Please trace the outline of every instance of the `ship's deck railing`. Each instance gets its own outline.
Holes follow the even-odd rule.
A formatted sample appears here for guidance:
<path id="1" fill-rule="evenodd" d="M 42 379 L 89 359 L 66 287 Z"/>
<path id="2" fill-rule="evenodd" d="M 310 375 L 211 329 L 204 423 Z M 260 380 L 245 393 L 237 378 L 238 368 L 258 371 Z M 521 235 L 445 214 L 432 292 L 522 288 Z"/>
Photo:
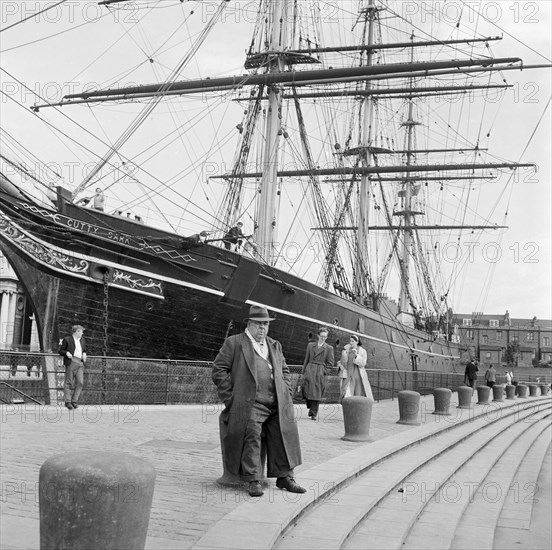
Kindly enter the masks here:
<path id="1" fill-rule="evenodd" d="M 85 387 L 80 401 L 91 404 L 165 404 L 188 403 L 218 403 L 215 385 L 211 381 L 211 362 L 92 356 L 88 358 L 85 370 Z M 0 356 L 0 381 L 6 382 L 12 389 L 8 389 L 0 384 L 0 398 L 4 402 L 14 402 L 14 396 L 23 392 L 29 398 L 24 401 L 37 400 L 43 403 L 54 403 L 63 402 L 64 369 L 61 357 L 56 354 L 1 351 Z M 381 368 L 367 369 L 368 377 L 376 400 L 396 398 L 399 391 L 412 390 L 426 395 L 438 387 L 446 387 L 454 391 L 465 382 L 463 373 L 449 373 L 429 371 L 403 371 Z M 548 369 L 519 368 L 513 372 L 518 381 L 549 383 L 552 379 L 552 371 Z M 336 371 L 327 378 L 327 386 L 323 402 L 330 403 L 338 402 L 340 381 Z M 292 385 L 294 390 L 301 376 L 302 365 L 290 365 Z M 484 372 L 479 372 L 478 384 L 484 384 Z M 499 372 L 497 376 L 497 383 L 504 383 Z"/>

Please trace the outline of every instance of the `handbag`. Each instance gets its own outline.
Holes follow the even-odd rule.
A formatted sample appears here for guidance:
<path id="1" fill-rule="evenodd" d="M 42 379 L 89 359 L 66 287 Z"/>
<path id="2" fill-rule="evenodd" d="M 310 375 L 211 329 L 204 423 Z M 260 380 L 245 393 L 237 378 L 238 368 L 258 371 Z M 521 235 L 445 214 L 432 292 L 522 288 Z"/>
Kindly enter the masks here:
<path id="1" fill-rule="evenodd" d="M 343 379 L 347 378 L 348 375 L 347 370 L 342 364 L 341 362 L 338 362 L 338 373 L 339 377 Z"/>

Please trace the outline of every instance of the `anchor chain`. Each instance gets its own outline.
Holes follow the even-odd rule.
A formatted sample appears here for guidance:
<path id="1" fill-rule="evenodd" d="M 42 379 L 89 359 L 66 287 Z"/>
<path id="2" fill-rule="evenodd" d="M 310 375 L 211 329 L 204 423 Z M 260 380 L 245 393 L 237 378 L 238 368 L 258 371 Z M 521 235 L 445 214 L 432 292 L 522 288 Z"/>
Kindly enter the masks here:
<path id="1" fill-rule="evenodd" d="M 101 390 L 101 404 L 104 404 L 106 399 L 107 362 L 108 340 L 108 316 L 109 294 L 109 273 L 107 270 L 103 275 L 103 338 L 102 361 Z"/>

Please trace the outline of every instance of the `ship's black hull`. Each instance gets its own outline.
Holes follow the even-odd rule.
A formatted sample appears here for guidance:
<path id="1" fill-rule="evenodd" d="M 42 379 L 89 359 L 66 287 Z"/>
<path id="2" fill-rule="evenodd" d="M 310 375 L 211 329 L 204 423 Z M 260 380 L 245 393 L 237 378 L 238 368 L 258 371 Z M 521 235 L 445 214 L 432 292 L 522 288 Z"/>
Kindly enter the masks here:
<path id="1" fill-rule="evenodd" d="M 115 217 L 65 204 L 54 216 L 46 209 L 33 207 L 19 200 L 3 198 L 0 222 L 0 243 L 30 298 L 43 351 L 56 351 L 59 339 L 76 323 L 84 325 L 91 354 L 98 355 L 203 360 L 212 360 L 227 335 L 241 331 L 251 303 L 263 304 L 276 314 L 277 320 L 271 324 L 270 334 L 282 342 L 288 363 L 302 363 L 307 343 L 321 323 L 331 327 L 330 343 L 340 348 L 347 342 L 351 333 L 359 333 L 368 352 L 368 368 L 460 372 L 462 359 L 460 347 L 443 339 L 434 340 L 430 334 L 407 327 L 361 304 L 343 298 L 287 273 L 260 265 L 248 258 L 215 246 L 201 244 L 193 240 L 179 240 L 169 234 Z"/>

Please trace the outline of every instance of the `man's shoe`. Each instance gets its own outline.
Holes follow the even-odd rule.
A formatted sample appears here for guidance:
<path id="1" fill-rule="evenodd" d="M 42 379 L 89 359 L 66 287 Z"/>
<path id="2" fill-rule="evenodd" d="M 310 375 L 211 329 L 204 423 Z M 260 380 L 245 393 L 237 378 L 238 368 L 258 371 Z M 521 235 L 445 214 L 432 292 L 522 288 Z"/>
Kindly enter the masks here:
<path id="1" fill-rule="evenodd" d="M 312 416 L 311 414 L 311 418 L 314 422 L 315 421 L 317 420 L 317 416 L 313 414 Z"/>
<path id="2" fill-rule="evenodd" d="M 305 493 L 306 489 L 297 484 L 293 477 L 285 477 L 277 478 L 276 486 L 281 489 L 285 489 L 290 492 L 295 493 Z"/>
<path id="3" fill-rule="evenodd" d="M 313 414 L 311 410 L 309 408 L 308 416 L 311 417 L 313 416 Z"/>
<path id="4" fill-rule="evenodd" d="M 71 403 L 74 409 L 77 409 L 78 408 L 78 404 L 75 402 L 73 402 Z"/>
<path id="5" fill-rule="evenodd" d="M 262 489 L 261 483 L 258 481 L 251 481 L 249 484 L 249 488 L 248 492 L 251 497 L 259 497 L 263 495 L 264 493 Z"/>
<path id="6" fill-rule="evenodd" d="M 71 410 L 75 407 L 70 402 L 66 402 L 65 405 L 69 410 Z"/>

